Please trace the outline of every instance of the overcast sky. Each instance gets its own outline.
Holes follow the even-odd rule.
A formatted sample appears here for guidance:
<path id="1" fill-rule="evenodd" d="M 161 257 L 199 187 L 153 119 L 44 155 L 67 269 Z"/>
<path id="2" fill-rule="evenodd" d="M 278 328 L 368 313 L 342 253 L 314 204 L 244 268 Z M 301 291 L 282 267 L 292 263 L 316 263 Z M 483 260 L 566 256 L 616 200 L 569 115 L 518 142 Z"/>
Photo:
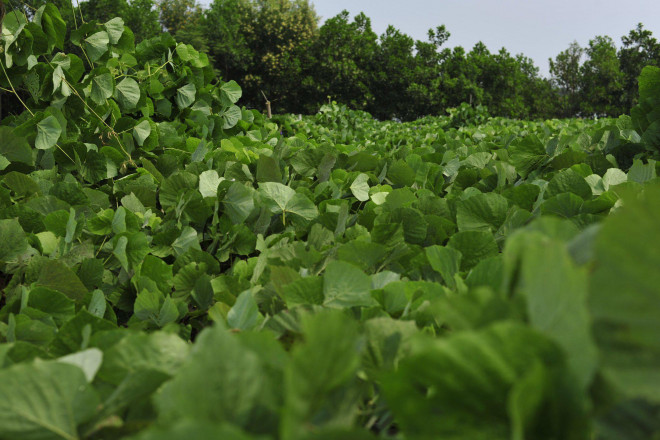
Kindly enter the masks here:
<path id="1" fill-rule="evenodd" d="M 584 47 L 595 35 L 610 35 L 619 47 L 621 43 L 621 36 L 625 35 L 640 22 L 660 40 L 660 0 L 555 0 L 551 1 L 527 0 L 311 0 L 322 22 L 346 9 L 353 16 L 363 11 L 371 19 L 373 30 L 380 35 L 390 23 L 400 30 L 416 39 L 427 40 L 427 30 L 443 24 L 452 35 L 446 45 L 451 47 L 459 45 L 469 49 L 478 41 L 483 41 L 492 52 L 504 47 L 514 54 L 522 53 L 533 59 L 543 75 L 548 74 L 548 58 L 553 57 L 575 40 Z"/>

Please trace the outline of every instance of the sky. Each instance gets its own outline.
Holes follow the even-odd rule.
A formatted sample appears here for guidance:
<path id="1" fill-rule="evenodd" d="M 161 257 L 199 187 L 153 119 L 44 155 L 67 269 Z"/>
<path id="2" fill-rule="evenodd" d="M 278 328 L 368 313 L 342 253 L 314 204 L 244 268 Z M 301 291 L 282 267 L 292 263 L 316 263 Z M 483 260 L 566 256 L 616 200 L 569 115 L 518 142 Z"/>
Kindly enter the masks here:
<path id="1" fill-rule="evenodd" d="M 622 38 L 641 21 L 647 30 L 651 30 L 655 38 L 660 39 L 660 0 L 555 0 L 551 1 L 529 0 L 311 0 L 322 22 L 346 9 L 352 17 L 363 11 L 371 19 L 372 27 L 377 34 L 382 34 L 389 24 L 416 39 L 427 41 L 427 30 L 444 24 L 452 36 L 445 45 L 450 47 L 462 46 L 469 50 L 479 41 L 483 41 L 492 53 L 504 47 L 512 54 L 523 54 L 533 59 L 541 74 L 547 77 L 549 68 L 548 59 L 555 56 L 575 40 L 584 48 L 595 35 L 610 35 L 619 48 Z"/>

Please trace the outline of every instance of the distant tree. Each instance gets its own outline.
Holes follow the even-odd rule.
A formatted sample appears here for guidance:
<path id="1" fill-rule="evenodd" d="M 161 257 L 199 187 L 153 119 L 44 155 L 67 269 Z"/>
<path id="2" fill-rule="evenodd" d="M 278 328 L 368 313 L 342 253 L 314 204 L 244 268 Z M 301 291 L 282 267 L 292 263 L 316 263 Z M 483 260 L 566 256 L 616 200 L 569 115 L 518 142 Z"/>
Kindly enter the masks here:
<path id="1" fill-rule="evenodd" d="M 579 96 L 581 80 L 581 61 L 584 51 L 575 40 L 569 45 L 568 49 L 561 52 L 554 59 L 549 59 L 552 81 L 559 90 L 560 97 L 563 110 L 562 115 L 565 117 L 571 117 L 576 115 L 580 109 Z"/>
<path id="2" fill-rule="evenodd" d="M 379 119 L 389 119 L 395 117 L 406 119 L 411 119 L 410 96 L 406 94 L 414 72 L 415 61 L 413 51 L 415 42 L 412 38 L 390 25 L 380 37 L 379 46 L 374 58 L 377 67 L 374 71 L 374 76 L 372 92 L 376 99 L 372 112 Z"/>
<path id="3" fill-rule="evenodd" d="M 254 53 L 248 43 L 246 29 L 248 22 L 247 8 L 243 0 L 215 0 L 210 3 L 209 7 L 205 12 L 205 16 L 202 27 L 208 41 L 208 52 L 214 60 L 216 68 L 223 78 L 238 80 L 246 75 Z"/>
<path id="4" fill-rule="evenodd" d="M 315 104 L 329 96 L 334 100 L 347 104 L 353 108 L 365 110 L 369 108 L 374 104 L 375 98 L 371 90 L 373 78 L 374 57 L 378 49 L 378 36 L 372 31 L 370 19 L 362 13 L 356 16 L 350 21 L 348 11 L 344 10 L 336 16 L 328 19 L 319 30 L 318 36 L 315 40 L 311 49 L 313 67 L 309 73 L 314 79 L 310 93 L 315 99 Z"/>
<path id="5" fill-rule="evenodd" d="M 152 0 L 131 0 L 127 2 L 128 7 L 119 15 L 124 19 L 126 25 L 133 31 L 135 38 L 137 44 L 143 40 L 157 36 L 162 30 L 159 20 L 159 12 L 156 3 Z"/>
<path id="6" fill-rule="evenodd" d="M 262 92 L 281 109 L 292 109 L 300 104 L 301 84 L 305 82 L 304 75 L 306 50 L 313 40 L 318 30 L 318 18 L 309 0 L 214 0 L 207 14 L 204 27 L 206 35 L 212 36 L 209 40 L 209 47 L 212 55 L 217 61 L 216 67 L 225 75 L 240 82 L 243 88 L 243 102 L 256 106 L 261 106 L 263 102 Z M 223 42 L 218 40 L 224 36 L 229 37 Z"/>
<path id="7" fill-rule="evenodd" d="M 415 116 L 441 114 L 444 109 L 443 103 L 444 99 L 441 92 L 442 79 L 441 66 L 443 55 L 442 47 L 451 35 L 443 25 L 428 31 L 428 41 L 416 41 L 414 55 L 415 66 L 407 92 L 411 109 Z"/>
<path id="8" fill-rule="evenodd" d="M 479 71 L 477 65 L 469 61 L 466 55 L 465 48 L 458 46 L 452 49 L 446 48 L 441 53 L 441 59 L 442 59 L 440 72 L 441 78 L 441 91 L 443 98 L 443 107 L 446 108 L 456 107 L 463 102 L 467 102 L 471 104 L 481 102 L 483 98 L 483 89 L 477 85 L 477 78 Z"/>
<path id="9" fill-rule="evenodd" d="M 618 116 L 623 111 L 620 105 L 623 79 L 616 48 L 612 39 L 607 36 L 598 36 L 591 40 L 585 51 L 587 58 L 580 70 L 581 74 L 581 110 L 587 115 L 595 114 L 605 116 Z"/>
<path id="10" fill-rule="evenodd" d="M 622 41 L 623 45 L 618 52 L 618 56 L 620 63 L 620 68 L 623 75 L 623 106 L 624 110 L 628 110 L 636 104 L 638 95 L 638 89 L 637 80 L 643 68 L 647 65 L 651 65 L 660 66 L 660 43 L 652 35 L 651 31 L 644 29 L 643 24 L 639 23 L 636 28 L 630 31 L 628 35 L 622 37 Z"/>

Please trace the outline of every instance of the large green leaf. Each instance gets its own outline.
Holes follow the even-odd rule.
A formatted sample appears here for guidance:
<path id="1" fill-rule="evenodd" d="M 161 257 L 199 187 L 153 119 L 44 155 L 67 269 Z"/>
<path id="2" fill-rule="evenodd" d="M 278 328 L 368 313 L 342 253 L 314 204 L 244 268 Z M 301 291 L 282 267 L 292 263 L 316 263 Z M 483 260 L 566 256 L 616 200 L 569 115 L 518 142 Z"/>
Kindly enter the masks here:
<path id="1" fill-rule="evenodd" d="M 176 99 L 177 106 L 181 109 L 191 106 L 195 102 L 196 92 L 196 88 L 194 84 L 190 83 L 182 87 L 177 90 Z"/>
<path id="2" fill-rule="evenodd" d="M 219 422 L 225 421 L 256 431 L 268 429 L 273 420 L 280 382 L 277 373 L 267 368 L 265 360 L 256 352 L 248 348 L 239 338 L 217 324 L 214 328 L 206 328 L 199 336 L 187 360 L 180 368 L 175 377 L 164 386 L 154 399 L 161 420 L 166 421 L 187 417 L 197 420 Z M 276 341 L 265 334 L 260 334 L 259 341 L 271 350 L 279 351 Z"/>
<path id="3" fill-rule="evenodd" d="M 369 200 L 369 187 L 368 182 L 369 178 L 366 174 L 360 173 L 355 179 L 352 183 L 350 188 L 352 193 L 359 201 L 363 202 Z"/>
<path id="4" fill-rule="evenodd" d="M 127 77 L 116 85 L 114 95 L 121 107 L 125 110 L 131 110 L 135 108 L 140 98 L 140 89 L 138 83 L 134 79 Z"/>
<path id="5" fill-rule="evenodd" d="M 85 39 L 85 47 L 87 55 L 92 62 L 96 61 L 104 55 L 108 50 L 110 39 L 108 33 L 104 31 L 94 33 Z"/>
<path id="6" fill-rule="evenodd" d="M 0 242 L 3 246 L 0 246 L 0 262 L 6 262 L 14 259 L 27 250 L 28 244 L 25 233 L 20 224 L 16 219 L 5 219 L 0 221 Z"/>
<path id="7" fill-rule="evenodd" d="M 325 425 L 336 427 L 351 427 L 358 413 L 359 396 L 355 387 L 356 374 L 359 366 L 359 355 L 360 339 L 357 334 L 357 324 L 339 312 L 321 314 L 305 318 L 303 322 L 304 343 L 295 348 L 285 372 L 285 385 L 286 393 L 281 427 L 282 437 L 288 439 L 301 438 L 305 434 L 311 434 Z"/>
<path id="8" fill-rule="evenodd" d="M 109 98 L 113 96 L 115 84 L 114 79 L 110 73 L 101 73 L 101 74 L 94 76 L 91 81 L 91 92 L 90 96 L 93 101 L 97 104 L 101 105 Z"/>
<path id="9" fill-rule="evenodd" d="M 604 222 L 595 244 L 595 267 L 591 279 L 589 305 L 594 321 L 594 334 L 601 352 L 603 368 L 608 378 L 624 392 L 632 396 L 643 396 L 655 402 L 660 402 L 660 371 L 657 367 L 660 362 L 660 295 L 660 257 L 656 243 L 660 243 L 660 230 L 657 223 L 660 213 L 660 188 L 657 184 L 646 188 L 642 196 L 631 194 L 624 199 L 624 206 Z"/>
<path id="10" fill-rule="evenodd" d="M 31 149 L 26 139 L 23 137 L 15 135 L 11 127 L 1 126 L 0 129 L 0 154 L 5 158 L 11 162 L 20 162 L 29 165 L 33 165 L 34 161 Z"/>
<path id="11" fill-rule="evenodd" d="M 265 206 L 274 214 L 282 214 L 284 223 L 286 220 L 286 213 L 288 212 L 299 216 L 306 220 L 312 220 L 318 216 L 318 210 L 315 204 L 302 194 L 299 194 L 291 188 L 280 183 L 274 182 L 265 182 L 259 184 L 259 190 Z"/>
<path id="12" fill-rule="evenodd" d="M 48 116 L 37 124 L 37 135 L 35 141 L 35 148 L 43 150 L 47 150 L 53 147 L 58 141 L 62 133 L 62 129 L 57 119 L 53 116 Z"/>
<path id="13" fill-rule="evenodd" d="M 425 249 L 426 256 L 432 268 L 440 274 L 445 282 L 446 285 L 452 288 L 456 288 L 455 275 L 459 272 L 462 256 L 461 252 L 453 248 L 434 245 L 426 248 Z"/>
<path id="14" fill-rule="evenodd" d="M 591 337 L 591 324 L 587 308 L 587 274 L 585 270 L 575 267 L 564 244 L 547 238 L 538 233 L 523 233 L 511 238 L 508 244 L 515 251 L 521 252 L 518 256 L 520 267 L 508 269 L 513 270 L 518 274 L 517 291 L 526 296 L 528 315 L 532 326 L 556 341 L 564 350 L 567 356 L 568 365 L 577 379 L 581 389 L 587 389 L 597 368 L 597 351 Z M 508 254 L 505 258 L 512 259 Z"/>
<path id="15" fill-rule="evenodd" d="M 368 306 L 376 304 L 374 300 L 370 295 L 371 285 L 371 279 L 358 268 L 350 263 L 338 261 L 332 261 L 327 266 L 323 277 L 324 281 L 323 286 L 324 300 L 323 304 L 328 307 L 339 308 L 345 308 L 357 306 Z"/>
<path id="16" fill-rule="evenodd" d="M 121 17 L 116 17 L 103 24 L 108 34 L 109 40 L 111 44 L 117 44 L 119 41 L 124 31 L 124 21 Z"/>
<path id="17" fill-rule="evenodd" d="M 544 337 L 522 325 L 501 323 L 479 332 L 461 332 L 447 339 L 433 340 L 420 340 L 415 344 L 411 355 L 400 361 L 398 370 L 387 375 L 383 382 L 385 397 L 396 419 L 408 437 L 420 439 L 464 439 L 468 438 L 491 439 L 531 438 L 540 439 L 582 439 L 588 437 L 588 428 L 584 422 L 584 407 L 577 392 L 563 374 L 563 359 L 557 348 Z M 523 387 L 527 402 L 536 402 L 523 413 L 520 412 L 519 387 Z M 545 377 L 529 379 L 530 374 L 540 374 Z"/>
<path id="18" fill-rule="evenodd" d="M 238 182 L 234 182 L 225 195 L 223 202 L 225 212 L 234 224 L 239 224 L 246 220 L 255 207 L 254 198 L 254 189 L 248 187 Z"/>
<path id="19" fill-rule="evenodd" d="M 553 177 L 549 183 L 545 191 L 544 196 L 547 199 L 563 193 L 569 192 L 579 196 L 584 199 L 588 200 L 592 197 L 592 192 L 591 188 L 582 176 L 572 169 L 568 169 L 562 171 Z"/>
<path id="20" fill-rule="evenodd" d="M 105 352 L 105 360 L 98 374 L 101 379 L 118 386 L 128 375 L 141 371 L 156 371 L 164 373 L 169 376 L 173 376 L 187 359 L 190 348 L 183 340 L 176 335 L 163 332 L 157 332 L 152 334 L 132 333 L 127 335 Z"/>
<path id="21" fill-rule="evenodd" d="M 469 230 L 485 230 L 495 232 L 504 222 L 506 218 L 508 207 L 508 203 L 507 199 L 497 194 L 491 193 L 486 194 L 479 194 L 458 202 L 456 215 L 457 225 L 460 231 Z"/>
<path id="22" fill-rule="evenodd" d="M 63 439 L 74 440 L 79 438 L 77 427 L 94 415 L 99 399 L 79 367 L 65 363 L 49 362 L 36 362 L 38 363 L 17 365 L 0 371 L 0 437 L 10 439 L 23 439 L 28 440 Z"/>
<path id="23" fill-rule="evenodd" d="M 461 265 L 461 270 L 467 270 L 472 268 L 480 261 L 486 258 L 494 256 L 499 253 L 499 249 L 491 233 L 487 231 L 477 231 L 471 230 L 469 231 L 462 231 L 451 236 L 447 246 L 455 249 L 460 252 L 462 256 Z"/>
<path id="24" fill-rule="evenodd" d="M 219 184 L 225 179 L 220 177 L 219 176 L 216 170 L 209 170 L 201 173 L 199 177 L 199 188 L 200 192 L 204 198 L 212 197 L 216 197 Z"/>
<path id="25" fill-rule="evenodd" d="M 224 105 L 229 106 L 236 103 L 240 99 L 242 95 L 242 91 L 240 86 L 233 80 L 225 83 L 220 87 L 221 94 L 221 98 Z"/>
<path id="26" fill-rule="evenodd" d="M 52 289 L 62 293 L 72 300 L 77 301 L 81 301 L 88 291 L 84 284 L 80 280 L 74 272 L 61 261 L 57 260 L 49 260 L 42 265 L 37 283 L 37 285 Z"/>

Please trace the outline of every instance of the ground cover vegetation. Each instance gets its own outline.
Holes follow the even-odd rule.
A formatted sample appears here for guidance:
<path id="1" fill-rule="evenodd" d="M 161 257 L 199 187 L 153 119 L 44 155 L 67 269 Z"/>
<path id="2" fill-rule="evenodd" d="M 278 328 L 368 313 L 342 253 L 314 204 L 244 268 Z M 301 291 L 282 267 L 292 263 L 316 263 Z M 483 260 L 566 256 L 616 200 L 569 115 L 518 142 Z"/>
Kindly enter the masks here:
<path id="1" fill-rule="evenodd" d="M 449 30 L 443 26 L 430 30 L 428 41 L 417 41 L 391 26 L 380 37 L 372 30 L 369 18 L 363 14 L 351 18 L 345 11 L 321 24 L 309 0 L 212 0 L 205 9 L 193 0 L 87 0 L 80 2 L 82 18 L 104 22 L 120 15 L 134 32 L 136 43 L 167 30 L 177 39 L 206 53 L 219 76 L 240 83 L 243 89 L 243 105 L 264 110 L 264 94 L 279 114 L 288 112 L 311 114 L 330 99 L 370 113 L 378 119 L 412 120 L 429 115 L 443 115 L 446 108 L 456 108 L 463 102 L 486 107 L 491 115 L 529 119 L 568 117 L 618 116 L 627 113 L 636 102 L 638 76 L 645 65 L 660 66 L 660 43 L 641 24 L 621 38 L 620 48 L 609 36 L 595 36 L 584 48 L 575 43 L 550 61 L 550 78 L 543 78 L 531 59 L 521 54 L 515 55 L 504 49 L 492 53 L 482 42 L 472 48 L 452 47 Z M 70 30 L 75 27 L 74 10 L 69 0 L 55 0 Z M 46 0 L 27 0 L 20 3 L 29 15 Z M 66 51 L 75 53 L 75 47 L 69 45 Z"/>
<path id="2" fill-rule="evenodd" d="M 314 116 L 264 118 L 260 112 L 239 107 L 242 91 L 237 82 L 218 80 L 206 55 L 164 33 L 135 45 L 135 35 L 120 18 L 75 23 L 68 39 L 60 9 L 50 2 L 26 16 L 15 8 L 3 18 L 0 86 L 24 107 L 0 122 L 0 439 L 372 439 L 648 439 L 660 436 L 660 313 L 659 230 L 660 68 L 646 67 L 639 78 L 639 103 L 618 119 L 527 121 L 488 117 L 481 109 L 462 105 L 446 115 L 404 123 L 375 120 L 367 113 L 330 102 Z"/>

